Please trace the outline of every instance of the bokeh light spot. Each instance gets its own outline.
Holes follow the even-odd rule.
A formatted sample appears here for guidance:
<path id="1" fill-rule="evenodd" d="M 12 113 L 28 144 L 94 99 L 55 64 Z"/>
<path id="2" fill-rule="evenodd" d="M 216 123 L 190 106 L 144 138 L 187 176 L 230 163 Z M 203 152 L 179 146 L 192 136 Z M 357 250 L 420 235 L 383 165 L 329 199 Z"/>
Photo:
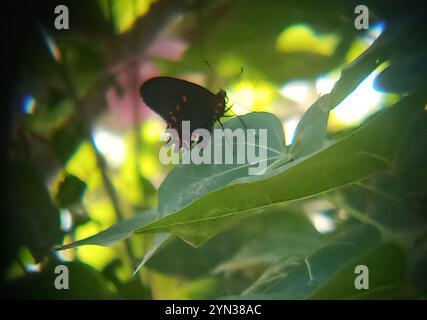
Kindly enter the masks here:
<path id="1" fill-rule="evenodd" d="M 308 81 L 302 80 L 296 80 L 287 83 L 280 88 L 280 93 L 287 98 L 300 103 L 304 104 L 308 101 L 306 100 L 309 99 L 313 96 L 314 92 L 314 88 L 313 87 Z"/>
<path id="2" fill-rule="evenodd" d="M 151 143 L 155 143 L 159 141 L 161 133 L 165 130 L 164 127 L 164 123 L 159 120 L 155 119 L 150 119 L 144 123 L 143 129 L 143 136 L 144 140 Z"/>
<path id="3" fill-rule="evenodd" d="M 292 117 L 284 122 L 283 127 L 284 125 L 285 137 L 285 141 L 286 145 L 290 145 L 293 141 L 295 133 L 295 131 L 299 122 L 299 117 Z"/>
<path id="4" fill-rule="evenodd" d="M 263 82 L 254 82 L 246 80 L 245 81 L 241 81 L 234 86 L 228 91 L 228 95 L 229 99 L 228 106 L 233 106 L 232 109 L 233 113 L 239 115 L 245 114 L 252 111 L 269 111 L 269 106 L 272 102 L 274 98 L 275 92 L 274 87 L 267 83 Z"/>
<path id="5" fill-rule="evenodd" d="M 151 155 L 147 154 L 148 155 L 142 155 L 140 161 L 140 171 L 143 176 L 149 177 L 153 177 L 159 170 L 159 161 Z"/>
<path id="6" fill-rule="evenodd" d="M 353 61 L 367 49 L 381 34 L 385 28 L 385 22 L 381 21 L 372 25 L 369 30 L 362 35 L 363 36 L 358 37 L 356 41 L 354 41 L 347 53 L 345 59 L 348 63 Z"/>
<path id="7" fill-rule="evenodd" d="M 357 88 L 349 95 L 332 111 L 331 115 L 333 120 L 349 125 L 355 125 L 359 123 L 379 108 L 384 98 L 385 94 L 375 90 L 373 84 L 375 77 L 378 75 L 379 71 L 375 70 L 357 86 Z"/>
<path id="8" fill-rule="evenodd" d="M 119 167 L 123 162 L 125 155 L 125 149 L 122 137 L 119 136 L 101 128 L 95 128 L 93 132 L 95 143 L 98 149 L 104 156 L 109 164 L 114 167 Z"/>
<path id="9" fill-rule="evenodd" d="M 36 101 L 34 97 L 30 95 L 28 95 L 24 97 L 22 103 L 22 108 L 25 113 L 29 114 L 33 114 L 35 110 L 36 105 Z"/>

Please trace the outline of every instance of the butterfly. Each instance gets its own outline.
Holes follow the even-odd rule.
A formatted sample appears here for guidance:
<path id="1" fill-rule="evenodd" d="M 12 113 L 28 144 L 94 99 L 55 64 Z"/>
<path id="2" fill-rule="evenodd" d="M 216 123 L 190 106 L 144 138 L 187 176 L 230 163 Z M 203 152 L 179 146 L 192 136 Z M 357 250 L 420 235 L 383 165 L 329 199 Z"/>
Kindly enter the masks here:
<path id="1" fill-rule="evenodd" d="M 182 141 L 182 121 L 190 121 L 190 136 L 196 129 L 203 128 L 209 131 L 213 129 L 214 124 L 227 112 L 226 105 L 228 101 L 225 90 L 221 90 L 216 94 L 197 84 L 180 79 L 171 77 L 162 76 L 152 78 L 144 82 L 140 88 L 140 95 L 147 106 L 161 116 L 167 123 L 167 128 L 175 129 L 179 136 L 179 147 L 183 146 L 187 148 L 191 145 L 191 141 Z"/>

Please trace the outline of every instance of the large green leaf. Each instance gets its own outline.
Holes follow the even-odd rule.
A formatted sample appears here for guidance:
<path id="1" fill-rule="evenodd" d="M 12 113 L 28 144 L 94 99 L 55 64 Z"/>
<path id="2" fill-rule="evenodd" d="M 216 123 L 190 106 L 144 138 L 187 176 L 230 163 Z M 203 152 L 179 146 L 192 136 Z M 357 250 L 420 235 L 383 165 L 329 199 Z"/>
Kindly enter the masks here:
<path id="1" fill-rule="evenodd" d="M 180 166 L 174 179 L 169 178 L 163 183 L 172 185 L 168 187 L 163 185 L 160 189 L 167 190 L 167 202 L 162 208 L 173 208 L 176 200 L 178 209 L 174 212 L 143 216 L 123 222 L 96 236 L 76 242 L 72 246 L 87 244 L 106 244 L 129 237 L 133 231 L 174 233 L 193 245 L 200 245 L 222 230 L 230 227 L 236 222 L 243 218 L 256 213 L 268 212 L 272 206 L 279 206 L 283 203 L 304 198 L 339 187 L 344 186 L 387 169 L 392 161 L 401 137 L 412 122 L 423 110 L 419 99 L 409 97 L 387 110 L 347 137 L 316 153 L 272 170 L 261 176 L 255 176 L 234 180 L 235 175 L 226 171 L 218 176 L 217 189 L 196 199 L 198 193 L 194 185 L 192 189 L 196 195 L 182 196 L 184 200 L 177 201 L 173 190 L 179 191 L 185 183 L 194 183 L 194 170 L 200 170 L 197 175 L 202 181 L 196 183 L 203 186 L 203 176 L 207 176 L 208 181 L 215 181 L 202 168 L 209 172 L 221 172 L 220 165 L 204 166 L 186 165 Z M 189 180 L 183 180 L 187 169 L 191 174 Z M 216 188 L 206 185 L 204 191 Z M 221 183 L 225 184 L 230 183 L 221 188 Z M 246 124 L 247 118 L 242 117 Z M 178 208 L 185 205 L 183 209 Z"/>
<path id="2" fill-rule="evenodd" d="M 369 74 L 390 57 L 393 50 L 394 43 L 398 42 L 404 37 L 410 26 L 407 16 L 398 20 L 394 21 L 387 26 L 385 30 L 374 43 L 351 63 L 342 70 L 340 79 L 335 84 L 331 94 L 331 108 L 335 107 L 349 95 L 366 77 Z"/>
<path id="3" fill-rule="evenodd" d="M 419 208 L 419 204 L 411 202 L 406 188 L 403 180 L 389 174 L 387 175 L 383 174 L 369 179 L 351 186 L 346 187 L 339 191 L 348 206 L 354 210 L 361 212 L 379 226 L 386 229 L 396 237 L 409 243 L 415 240 L 427 230 L 426 218 L 421 216 L 423 209 Z"/>
<path id="4" fill-rule="evenodd" d="M 200 248 L 194 248 L 178 239 L 169 242 L 162 248 L 156 252 L 148 262 L 146 266 L 159 272 L 176 275 L 187 278 L 195 278 L 211 273 L 231 275 L 240 273 L 243 269 L 262 270 L 282 257 L 298 254 L 307 254 L 319 248 L 323 242 L 323 238 L 314 228 L 308 219 L 294 208 L 287 207 L 274 210 L 264 215 L 245 220 L 239 225 L 217 235 L 206 243 Z"/>
<path id="5" fill-rule="evenodd" d="M 196 200 L 181 210 L 170 214 L 141 228 L 138 232 L 170 232 L 176 234 L 191 244 L 198 246 L 218 232 L 247 216 L 265 211 L 270 206 L 289 201 L 301 199 L 342 186 L 349 184 L 389 168 L 401 138 L 416 116 L 423 112 L 422 105 L 419 99 L 410 96 L 395 106 L 388 109 L 355 132 L 345 138 L 310 156 L 294 161 L 260 176 L 247 177 L 235 180 L 228 185 L 212 192 Z M 181 170 L 192 170 L 191 164 Z M 175 189 L 180 186 L 175 180 Z"/>
<path id="6" fill-rule="evenodd" d="M 425 205 L 427 190 L 427 138 L 427 112 L 421 112 L 404 136 L 395 155 L 393 167 L 388 172 L 369 178 L 354 185 L 343 188 L 338 191 L 345 201 L 347 205 L 369 217 L 369 218 L 388 230 L 395 236 L 410 243 L 414 241 L 427 231 L 427 223 Z"/>
<path id="7" fill-rule="evenodd" d="M 248 168 L 255 166 L 248 162 L 246 156 L 244 164 L 202 164 L 198 165 L 192 164 L 185 164 L 177 165 L 167 176 L 160 187 L 158 195 L 159 199 L 158 211 L 163 215 L 183 208 L 193 201 L 205 194 L 228 184 L 235 179 L 248 176 Z M 268 159 L 266 165 L 270 164 L 282 154 L 284 149 L 284 141 L 283 130 L 280 122 L 273 114 L 264 112 L 258 112 L 245 115 L 238 118 L 233 118 L 224 124 L 222 128 L 231 130 L 242 129 L 267 129 L 267 146 L 266 155 Z M 236 140 L 227 139 L 222 141 L 227 149 L 233 142 L 233 150 L 240 152 L 238 148 L 243 147 L 247 150 L 246 145 L 238 144 Z M 256 148 L 260 147 L 258 139 L 255 139 Z M 214 143 L 210 140 L 210 145 L 213 151 Z M 224 161 L 224 153 L 222 157 Z M 236 159 L 236 152 L 234 156 Z"/>
<path id="8" fill-rule="evenodd" d="M 423 53 L 418 53 L 399 59 L 394 60 L 392 65 L 383 70 L 375 79 L 375 87 L 388 92 L 395 92 L 405 94 L 403 93 L 414 92 L 423 89 L 426 85 L 424 79 L 425 73 L 422 71 L 427 69 L 427 61 L 426 63 L 427 54 Z M 399 78 L 399 82 L 395 80 Z"/>
<path id="9" fill-rule="evenodd" d="M 181 209 L 202 195 L 227 184 L 237 178 L 248 176 L 248 168 L 252 166 L 245 157 L 245 164 L 228 164 L 220 165 L 212 164 L 190 165 L 177 165 L 166 178 L 159 190 L 159 204 L 158 211 L 154 212 L 150 211 L 125 221 L 119 223 L 98 234 L 62 247 L 59 249 L 65 249 L 81 245 L 89 244 L 102 245 L 110 245 L 117 241 L 126 239 L 131 235 L 133 231 L 149 223 L 165 214 Z M 267 129 L 267 134 L 268 150 L 266 150 L 266 155 L 268 159 L 266 165 L 270 164 L 283 152 L 284 144 L 283 130 L 279 120 L 272 114 L 263 112 L 259 112 L 232 119 L 223 125 L 224 129 Z M 223 140 L 224 144 L 229 144 L 233 143 L 233 147 L 238 151 L 237 141 Z M 258 148 L 259 141 L 255 138 L 255 143 Z M 210 141 L 211 145 L 213 149 L 213 142 Z"/>

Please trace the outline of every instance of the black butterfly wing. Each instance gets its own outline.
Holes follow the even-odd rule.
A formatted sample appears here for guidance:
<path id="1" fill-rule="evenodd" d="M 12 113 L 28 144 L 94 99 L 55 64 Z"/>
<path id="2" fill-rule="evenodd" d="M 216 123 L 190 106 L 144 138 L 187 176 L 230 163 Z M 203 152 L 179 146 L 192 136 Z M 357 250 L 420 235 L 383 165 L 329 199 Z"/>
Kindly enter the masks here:
<path id="1" fill-rule="evenodd" d="M 198 128 L 204 128 L 210 131 L 215 121 L 219 118 L 216 114 L 223 112 L 225 102 L 223 96 L 216 95 L 205 88 L 196 84 L 180 79 L 169 77 L 155 77 L 144 82 L 140 89 L 140 94 L 144 101 L 150 108 L 161 116 L 168 123 L 170 127 L 175 128 L 181 136 L 181 121 L 185 120 L 190 121 L 191 128 L 191 132 Z"/>
<path id="2" fill-rule="evenodd" d="M 198 112 L 209 111 L 206 105 L 211 103 L 215 96 L 214 94 L 205 88 L 196 84 L 180 79 L 169 77 L 155 77 L 144 82 L 140 89 L 140 94 L 146 105 L 165 119 L 168 120 L 170 112 L 171 111 L 175 112 L 176 105 L 186 106 L 185 118 L 197 116 Z M 184 119 L 188 121 L 192 119 Z"/>

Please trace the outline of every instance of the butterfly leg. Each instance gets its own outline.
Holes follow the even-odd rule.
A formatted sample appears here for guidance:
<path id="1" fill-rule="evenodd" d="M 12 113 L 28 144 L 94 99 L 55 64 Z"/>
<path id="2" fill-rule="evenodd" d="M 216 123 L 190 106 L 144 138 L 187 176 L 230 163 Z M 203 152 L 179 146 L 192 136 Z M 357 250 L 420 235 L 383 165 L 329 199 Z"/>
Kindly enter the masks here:
<path id="1" fill-rule="evenodd" d="M 232 108 L 234 105 L 234 103 L 232 103 L 231 106 L 225 109 L 224 112 L 225 113 L 232 109 Z"/>
<path id="2" fill-rule="evenodd" d="M 224 130 L 224 128 L 222 122 L 221 123 L 220 119 L 217 120 L 220 125 L 222 130 Z"/>
<path id="3" fill-rule="evenodd" d="M 229 111 L 231 111 L 234 115 L 238 117 L 239 120 L 242 124 L 245 129 L 247 129 L 247 128 L 244 123 L 241 119 L 239 115 L 235 114 L 231 109 L 234 105 L 234 102 L 230 107 L 226 108 L 224 112 L 225 113 Z M 223 117 L 231 117 L 233 116 L 223 115 Z"/>
<path id="4" fill-rule="evenodd" d="M 228 137 L 225 137 L 226 143 L 228 143 L 230 147 L 231 147 L 233 152 L 233 156 L 236 157 L 236 153 L 234 149 L 233 144 L 226 138 Z M 224 129 L 222 122 L 221 123 L 220 119 L 217 120 L 220 125 L 222 129 L 223 131 Z"/>
<path id="5" fill-rule="evenodd" d="M 239 120 L 242 124 L 246 131 L 247 129 L 247 128 L 240 116 L 236 115 L 237 116 Z"/>

